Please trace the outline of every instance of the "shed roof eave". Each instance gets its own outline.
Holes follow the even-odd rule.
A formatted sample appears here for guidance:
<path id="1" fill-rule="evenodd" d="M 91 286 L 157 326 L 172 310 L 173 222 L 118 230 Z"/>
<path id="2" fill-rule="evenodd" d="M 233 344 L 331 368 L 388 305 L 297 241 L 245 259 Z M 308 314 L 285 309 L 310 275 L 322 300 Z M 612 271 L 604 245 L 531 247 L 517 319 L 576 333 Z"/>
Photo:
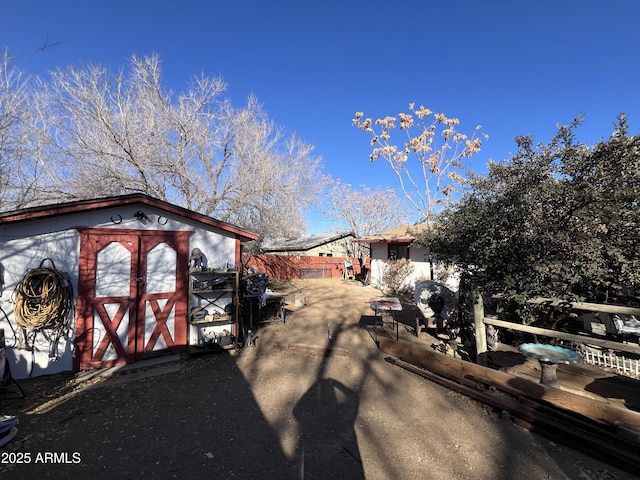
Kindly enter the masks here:
<path id="1" fill-rule="evenodd" d="M 17 211 L 0 214 L 0 225 L 38 220 L 44 218 L 98 210 L 114 207 L 139 203 L 160 209 L 178 216 L 190 219 L 201 224 L 224 230 L 235 235 L 236 239 L 245 242 L 257 240 L 259 236 L 242 228 L 187 209 L 149 196 L 141 193 L 127 195 L 85 200 L 35 207 Z"/>

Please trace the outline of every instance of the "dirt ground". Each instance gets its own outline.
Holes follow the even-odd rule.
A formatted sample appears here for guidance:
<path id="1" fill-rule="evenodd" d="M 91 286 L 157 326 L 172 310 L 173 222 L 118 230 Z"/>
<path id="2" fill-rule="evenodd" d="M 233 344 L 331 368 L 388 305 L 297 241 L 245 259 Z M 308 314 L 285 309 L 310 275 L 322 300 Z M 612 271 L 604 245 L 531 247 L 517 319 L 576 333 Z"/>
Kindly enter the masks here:
<path id="1" fill-rule="evenodd" d="M 296 479 L 517 479 L 528 480 L 557 479 L 620 480 L 638 478 L 519 428 L 485 406 L 386 362 L 370 331 L 360 325 L 362 319 L 373 314 L 367 301 L 381 291 L 340 280 L 309 280 L 283 286 L 291 312 L 286 323 L 271 322 L 258 329 L 255 347 L 188 357 L 183 355 L 177 372 L 119 383 L 108 380 L 101 383 L 77 384 L 72 374 L 30 379 L 20 382 L 28 393 L 27 400 L 0 400 L 0 414 L 18 414 L 20 422 L 17 436 L 0 450 L 0 473 L 2 480 L 30 478 L 100 479 L 179 478 Z M 293 303 L 295 289 L 301 289 L 308 304 L 298 308 Z M 415 340 L 402 326 L 397 334 Z M 431 337 L 423 336 L 420 341 L 429 343 Z"/>

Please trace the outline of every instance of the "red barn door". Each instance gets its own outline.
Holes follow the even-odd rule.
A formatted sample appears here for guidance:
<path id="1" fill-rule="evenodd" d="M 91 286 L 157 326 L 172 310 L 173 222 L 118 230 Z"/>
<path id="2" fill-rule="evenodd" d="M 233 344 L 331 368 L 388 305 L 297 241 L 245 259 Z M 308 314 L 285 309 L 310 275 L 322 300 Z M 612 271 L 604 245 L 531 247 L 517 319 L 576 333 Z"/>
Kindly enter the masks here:
<path id="1" fill-rule="evenodd" d="M 80 228 L 81 239 L 76 334 L 75 368 L 79 370 L 104 367 L 133 362 L 158 352 L 184 349 L 187 341 L 187 283 L 189 238 L 191 232 Z"/>

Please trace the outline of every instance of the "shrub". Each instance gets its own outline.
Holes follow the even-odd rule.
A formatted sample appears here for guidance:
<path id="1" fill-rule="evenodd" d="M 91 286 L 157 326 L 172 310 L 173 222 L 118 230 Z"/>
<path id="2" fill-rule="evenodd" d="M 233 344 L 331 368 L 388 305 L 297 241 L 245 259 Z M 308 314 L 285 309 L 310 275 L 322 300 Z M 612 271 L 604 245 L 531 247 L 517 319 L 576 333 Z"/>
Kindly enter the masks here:
<path id="1" fill-rule="evenodd" d="M 382 277 L 382 286 L 393 293 L 400 292 L 404 286 L 406 287 L 407 280 L 414 271 L 414 266 L 409 259 L 403 259 L 388 261 L 387 264 L 387 268 Z"/>

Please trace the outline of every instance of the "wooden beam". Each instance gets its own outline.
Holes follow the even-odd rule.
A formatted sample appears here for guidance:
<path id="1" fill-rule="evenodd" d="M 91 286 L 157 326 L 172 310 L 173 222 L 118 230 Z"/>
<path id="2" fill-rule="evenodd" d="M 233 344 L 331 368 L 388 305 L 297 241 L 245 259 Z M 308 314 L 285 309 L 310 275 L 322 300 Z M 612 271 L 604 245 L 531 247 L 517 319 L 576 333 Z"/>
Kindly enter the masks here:
<path id="1" fill-rule="evenodd" d="M 527 301 L 527 303 L 534 304 L 547 304 L 550 306 L 568 305 L 571 309 L 578 310 L 626 315 L 636 315 L 640 316 L 640 308 L 636 307 L 630 307 L 618 305 L 606 304 L 600 304 L 584 302 L 571 302 L 542 297 L 536 297 Z"/>
<path id="2" fill-rule="evenodd" d="M 619 425 L 623 425 L 634 430 L 640 430 L 640 413 L 632 411 L 620 406 L 599 401 L 547 386 L 486 367 L 443 355 L 423 347 L 381 337 L 379 341 L 379 347 L 382 352 L 390 354 L 419 367 L 470 386 L 475 386 L 481 379 L 491 386 L 510 393 L 546 402 L 560 408 L 576 413 L 613 428 Z"/>
<path id="3" fill-rule="evenodd" d="M 484 317 L 484 322 L 495 326 L 544 336 L 556 338 L 569 341 L 600 346 L 610 349 L 640 354 L 640 345 L 631 344 L 627 344 L 619 342 L 615 342 L 590 336 L 576 335 L 563 332 L 524 325 L 488 317 Z"/>
<path id="4" fill-rule="evenodd" d="M 387 357 L 387 361 L 441 385 L 484 403 L 509 414 L 513 423 L 541 435 L 563 444 L 629 472 L 635 474 L 640 463 L 640 457 L 637 453 L 637 443 L 630 442 L 612 432 L 599 428 L 597 423 L 590 423 L 588 419 L 584 420 L 524 397 L 513 397 L 489 391 L 482 391 L 459 383 L 423 369 L 394 357 Z"/>
<path id="5" fill-rule="evenodd" d="M 484 320 L 485 314 L 482 295 L 477 291 L 474 292 L 473 305 L 474 328 L 476 344 L 476 362 L 481 365 L 487 366 L 487 348 L 486 329 Z"/>

